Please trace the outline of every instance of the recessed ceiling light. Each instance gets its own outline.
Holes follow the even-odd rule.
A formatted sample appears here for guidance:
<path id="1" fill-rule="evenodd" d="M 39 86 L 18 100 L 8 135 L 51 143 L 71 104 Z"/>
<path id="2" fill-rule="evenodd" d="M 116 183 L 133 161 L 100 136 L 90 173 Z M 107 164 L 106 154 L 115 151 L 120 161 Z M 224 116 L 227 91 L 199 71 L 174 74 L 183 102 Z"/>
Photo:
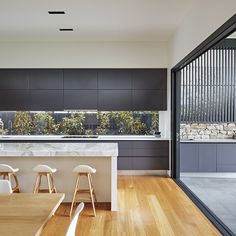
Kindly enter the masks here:
<path id="1" fill-rule="evenodd" d="M 59 31 L 73 31 L 73 28 L 60 28 Z"/>
<path id="2" fill-rule="evenodd" d="M 65 12 L 63 11 L 48 11 L 49 14 L 65 14 Z"/>

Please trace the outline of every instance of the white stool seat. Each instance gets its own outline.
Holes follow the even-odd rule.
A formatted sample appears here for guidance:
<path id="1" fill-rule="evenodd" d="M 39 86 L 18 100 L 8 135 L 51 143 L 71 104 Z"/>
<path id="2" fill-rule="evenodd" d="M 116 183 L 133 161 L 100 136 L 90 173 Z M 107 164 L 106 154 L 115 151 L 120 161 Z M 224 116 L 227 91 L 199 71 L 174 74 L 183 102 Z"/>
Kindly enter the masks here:
<path id="1" fill-rule="evenodd" d="M 18 168 L 14 168 L 9 165 L 5 164 L 0 164 L 0 172 L 8 172 L 15 173 L 19 171 L 19 169 Z"/>
<path id="2" fill-rule="evenodd" d="M 57 170 L 54 168 L 52 168 L 47 165 L 44 165 L 40 164 L 38 165 L 33 168 L 33 171 L 38 172 L 53 173 L 55 173 Z"/>
<path id="3" fill-rule="evenodd" d="M 91 167 L 87 165 L 80 165 L 76 166 L 73 170 L 73 172 L 82 173 L 96 173 L 96 169 Z"/>

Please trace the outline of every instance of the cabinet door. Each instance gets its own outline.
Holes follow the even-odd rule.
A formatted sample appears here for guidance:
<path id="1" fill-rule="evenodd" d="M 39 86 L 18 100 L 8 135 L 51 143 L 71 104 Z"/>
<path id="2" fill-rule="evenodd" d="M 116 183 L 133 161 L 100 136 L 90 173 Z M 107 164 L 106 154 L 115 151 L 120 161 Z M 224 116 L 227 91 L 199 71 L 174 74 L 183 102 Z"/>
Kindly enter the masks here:
<path id="1" fill-rule="evenodd" d="M 199 171 L 202 172 L 216 172 L 216 144 L 200 144 L 198 145 L 199 149 Z"/>
<path id="2" fill-rule="evenodd" d="M 119 170 L 132 170 L 132 157 L 118 157 L 117 164 L 118 171 Z"/>
<path id="3" fill-rule="evenodd" d="M 98 109 L 101 111 L 126 111 L 131 109 L 132 108 L 131 103 L 131 90 L 98 90 Z"/>
<path id="4" fill-rule="evenodd" d="M 133 70 L 132 77 L 133 84 L 132 87 L 134 89 L 153 89 L 166 90 L 167 88 L 167 69 L 135 69 L 137 70 Z"/>
<path id="5" fill-rule="evenodd" d="M 64 90 L 64 109 L 97 109 L 97 90 Z"/>
<path id="6" fill-rule="evenodd" d="M 57 90 L 59 89 L 63 89 L 63 71 L 59 69 L 30 69 L 29 71 L 30 89 L 42 90 L 47 89 L 53 89 Z"/>
<path id="7" fill-rule="evenodd" d="M 63 90 L 30 90 L 30 110 L 33 111 L 58 111 L 63 110 Z"/>
<path id="8" fill-rule="evenodd" d="M 3 111 L 19 111 L 30 110 L 30 103 L 29 90 L 4 90 L 0 91 L 0 110 Z"/>
<path id="9" fill-rule="evenodd" d="M 29 84 L 28 71 L 25 69 L 0 69 L 0 90 L 15 89 L 15 90 L 22 89 L 27 89 L 29 88 Z"/>
<path id="10" fill-rule="evenodd" d="M 152 110 L 166 110 L 167 108 L 167 104 L 166 91 L 162 90 L 133 90 L 132 93 L 133 110 L 147 110 L 145 111 Z"/>
<path id="11" fill-rule="evenodd" d="M 133 157 L 132 161 L 132 165 L 134 170 L 168 170 L 169 168 L 169 159 L 167 158 L 148 157 L 147 157 Z"/>
<path id="12" fill-rule="evenodd" d="M 235 172 L 236 170 L 236 143 L 234 144 L 229 144 L 223 143 L 225 144 L 217 144 L 217 172 Z"/>
<path id="13" fill-rule="evenodd" d="M 127 69 L 108 69 L 104 70 L 99 70 L 98 73 L 98 88 L 101 89 L 131 89 L 132 85 L 131 74 L 131 70 Z"/>
<path id="14" fill-rule="evenodd" d="M 97 89 L 97 70 L 93 69 L 64 69 L 64 89 Z"/>
<path id="15" fill-rule="evenodd" d="M 180 172 L 198 172 L 199 168 L 198 150 L 198 144 L 185 143 L 181 143 L 180 146 Z"/>

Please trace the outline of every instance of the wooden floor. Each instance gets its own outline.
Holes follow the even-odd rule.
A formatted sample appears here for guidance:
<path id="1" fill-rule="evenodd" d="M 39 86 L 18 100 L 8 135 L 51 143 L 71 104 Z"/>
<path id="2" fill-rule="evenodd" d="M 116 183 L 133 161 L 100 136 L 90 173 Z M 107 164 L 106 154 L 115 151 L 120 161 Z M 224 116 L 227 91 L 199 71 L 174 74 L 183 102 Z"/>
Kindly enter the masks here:
<path id="1" fill-rule="evenodd" d="M 107 206 L 101 205 L 96 205 L 97 214 L 96 218 L 92 217 L 92 208 L 88 203 L 79 220 L 76 235 L 82 235 L 87 236 L 91 235 L 102 236 L 124 235 L 131 236 L 135 235 L 146 236 L 144 235 L 153 236 L 164 235 L 169 236 L 174 235 L 187 236 L 202 235 L 200 236 L 221 235 L 214 227 L 191 201 L 173 181 L 169 178 L 153 176 L 118 176 L 118 203 L 119 211 L 113 213 L 109 211 Z M 58 210 L 56 214 L 50 221 L 45 228 L 42 235 L 47 235 L 64 236 L 69 223 L 69 217 L 63 215 L 68 215 L 70 206 L 64 203 Z"/>

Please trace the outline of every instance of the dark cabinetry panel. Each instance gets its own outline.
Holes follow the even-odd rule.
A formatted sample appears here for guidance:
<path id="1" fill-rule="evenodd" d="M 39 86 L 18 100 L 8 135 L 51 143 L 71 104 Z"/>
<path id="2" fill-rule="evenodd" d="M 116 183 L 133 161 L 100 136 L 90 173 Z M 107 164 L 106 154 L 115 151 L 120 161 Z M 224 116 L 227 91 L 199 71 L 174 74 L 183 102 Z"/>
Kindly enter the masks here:
<path id="1" fill-rule="evenodd" d="M 64 72 L 64 89 L 97 89 L 97 70 L 93 69 L 65 69 Z"/>
<path id="2" fill-rule="evenodd" d="M 149 157 L 135 157 L 132 159 L 133 163 L 133 169 L 136 170 L 168 170 L 169 168 L 169 162 L 168 158 L 161 158 L 155 157 L 157 158 Z"/>
<path id="3" fill-rule="evenodd" d="M 63 70 L 57 69 L 30 69 L 29 72 L 30 89 L 41 89 L 39 90 L 46 89 L 53 89 L 57 90 L 59 89 L 63 89 Z"/>
<path id="4" fill-rule="evenodd" d="M 132 162 L 132 158 L 130 157 L 125 157 L 121 156 L 121 158 L 119 155 L 117 162 L 117 166 L 118 170 L 132 170 L 133 168 Z"/>
<path id="5" fill-rule="evenodd" d="M 167 69 L 135 69 L 137 70 L 133 70 L 132 76 L 133 84 L 132 88 L 135 89 L 153 89 L 166 90 L 167 86 Z"/>
<path id="6" fill-rule="evenodd" d="M 235 172 L 236 170 L 236 144 L 218 144 L 217 147 L 217 171 L 220 172 Z"/>
<path id="7" fill-rule="evenodd" d="M 132 91 L 133 95 L 132 97 L 133 109 L 136 110 L 166 110 L 167 105 L 166 104 L 167 99 L 166 96 L 166 91 L 162 90 L 134 90 Z"/>
<path id="8" fill-rule="evenodd" d="M 59 110 L 63 110 L 63 90 L 30 90 L 30 110 L 34 110 L 32 111 L 39 110 L 46 111 Z"/>
<path id="9" fill-rule="evenodd" d="M 218 143 L 197 143 L 193 144 L 187 143 L 181 143 L 180 148 L 180 170 L 183 172 L 236 172 L 236 160 L 235 156 L 236 150 L 236 144 L 232 144 L 226 143 L 222 144 Z"/>
<path id="10" fill-rule="evenodd" d="M 180 171 L 183 172 L 198 172 L 199 168 L 198 157 L 198 144 L 180 144 Z"/>
<path id="11" fill-rule="evenodd" d="M 29 110 L 30 106 L 30 102 L 29 90 L 3 90 L 1 91 L 0 92 L 0 110 L 5 111 L 12 111 Z"/>
<path id="12" fill-rule="evenodd" d="M 14 90 L 23 89 L 27 89 L 29 88 L 29 84 L 28 71 L 23 69 L 1 69 L 0 72 L 0 88 L 1 90 L 16 89 Z"/>
<path id="13" fill-rule="evenodd" d="M 119 150 L 118 165 L 118 169 L 127 170 L 169 170 L 169 141 L 119 141 L 118 144 Z"/>
<path id="14" fill-rule="evenodd" d="M 199 171 L 202 172 L 216 172 L 216 152 L 216 144 L 199 144 L 198 149 L 199 147 L 199 153 L 198 151 L 199 157 Z"/>
<path id="15" fill-rule="evenodd" d="M 64 90 L 64 108 L 67 109 L 79 109 L 77 108 L 84 109 L 97 109 L 97 90 Z"/>
<path id="16" fill-rule="evenodd" d="M 126 110 L 130 110 L 131 106 L 131 90 L 98 90 L 98 109 L 101 110 L 105 111 L 112 110 L 116 110 L 121 111 Z"/>
<path id="17" fill-rule="evenodd" d="M 127 69 L 106 69 L 102 70 L 99 70 L 98 73 L 98 89 L 131 89 L 132 87 L 131 70 Z"/>

